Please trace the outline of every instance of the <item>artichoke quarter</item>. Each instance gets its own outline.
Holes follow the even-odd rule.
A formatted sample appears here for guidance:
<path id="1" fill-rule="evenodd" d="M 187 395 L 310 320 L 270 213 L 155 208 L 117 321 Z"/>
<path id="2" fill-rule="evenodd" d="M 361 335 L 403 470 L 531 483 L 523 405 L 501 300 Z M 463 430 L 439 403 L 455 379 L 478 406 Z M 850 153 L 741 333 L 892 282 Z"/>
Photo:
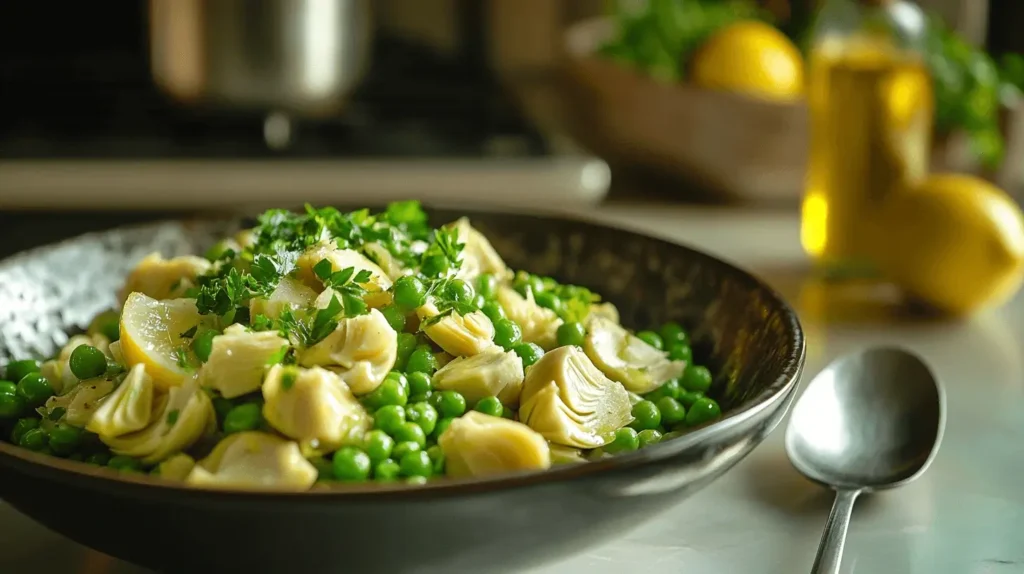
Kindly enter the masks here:
<path id="1" fill-rule="evenodd" d="M 380 311 L 372 308 L 368 313 L 340 320 L 334 331 L 321 341 L 299 352 L 298 363 L 305 367 L 322 366 L 337 372 L 343 381 L 355 394 L 362 395 L 375 390 L 382 382 L 397 360 L 397 334 Z"/>
<path id="2" fill-rule="evenodd" d="M 632 422 L 631 407 L 627 391 L 622 385 L 608 378 L 597 368 L 580 348 L 573 346 L 563 346 L 548 352 L 527 371 L 520 399 L 519 419 L 554 444 L 587 449 L 603 446 L 606 442 L 604 436 Z"/>
<path id="3" fill-rule="evenodd" d="M 665 353 L 653 347 L 637 337 L 618 324 L 600 316 L 591 316 L 587 323 L 587 333 L 584 343 L 584 349 L 587 355 L 600 370 L 610 378 L 621 383 L 629 391 L 641 394 L 653 391 L 669 380 L 681 376 L 686 366 L 685 361 L 671 361 Z"/>
<path id="4" fill-rule="evenodd" d="M 318 475 L 316 468 L 303 457 L 297 443 L 260 431 L 246 431 L 229 435 L 218 443 L 210 454 L 194 466 L 184 481 L 190 484 L 226 488 L 251 488 L 296 491 L 305 491 L 314 484 Z"/>
<path id="5" fill-rule="evenodd" d="M 431 300 L 416 310 L 417 315 L 421 320 L 422 329 L 427 336 L 445 351 L 454 356 L 458 357 L 475 355 L 498 346 L 493 343 L 494 327 L 489 318 L 480 311 L 474 311 L 465 315 L 460 315 L 453 312 L 433 323 L 429 320 L 439 314 L 439 310 Z"/>
<path id="6" fill-rule="evenodd" d="M 468 403 L 473 404 L 486 397 L 495 396 L 507 407 L 514 408 L 519 404 L 519 397 L 524 378 L 524 372 L 522 361 L 516 353 L 496 347 L 473 356 L 456 358 L 434 373 L 432 382 L 435 389 L 456 391 L 463 395 Z"/>
<path id="7" fill-rule="evenodd" d="M 230 399 L 250 393 L 259 389 L 269 362 L 281 353 L 282 349 L 288 346 L 288 342 L 275 331 L 250 332 L 241 324 L 234 324 L 225 329 L 224 333 L 213 338 L 210 356 L 200 369 L 199 374 L 201 384 L 220 392 L 223 397 Z"/>
<path id="8" fill-rule="evenodd" d="M 455 419 L 438 439 L 438 443 L 445 456 L 447 475 L 453 477 L 478 477 L 524 470 L 542 470 L 551 467 L 550 451 L 548 444 L 541 435 L 522 423 L 473 411 Z"/>

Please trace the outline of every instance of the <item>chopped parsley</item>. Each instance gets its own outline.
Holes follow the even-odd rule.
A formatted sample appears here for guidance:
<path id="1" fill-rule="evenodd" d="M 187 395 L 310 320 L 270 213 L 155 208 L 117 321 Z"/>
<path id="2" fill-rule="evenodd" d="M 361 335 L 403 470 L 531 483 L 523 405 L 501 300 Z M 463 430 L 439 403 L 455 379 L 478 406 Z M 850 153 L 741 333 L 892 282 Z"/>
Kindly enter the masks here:
<path id="1" fill-rule="evenodd" d="M 167 413 L 166 421 L 168 425 L 172 426 L 175 425 L 180 415 L 179 410 L 173 409 Z"/>

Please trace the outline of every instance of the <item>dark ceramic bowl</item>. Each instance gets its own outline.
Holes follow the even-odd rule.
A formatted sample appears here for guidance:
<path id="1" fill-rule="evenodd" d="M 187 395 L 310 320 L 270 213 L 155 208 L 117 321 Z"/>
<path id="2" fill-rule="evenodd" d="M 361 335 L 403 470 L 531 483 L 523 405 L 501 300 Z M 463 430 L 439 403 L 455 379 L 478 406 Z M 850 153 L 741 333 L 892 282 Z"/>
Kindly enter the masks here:
<path id="1" fill-rule="evenodd" d="M 622 534 L 709 484 L 750 452 L 780 421 L 792 400 L 804 358 L 804 338 L 796 316 L 777 294 L 749 274 L 696 250 L 622 230 L 572 220 L 478 213 L 470 216 L 512 266 L 593 288 L 618 306 L 624 323 L 637 328 L 677 319 L 691 331 L 698 361 L 711 366 L 716 375 L 711 394 L 720 400 L 726 416 L 674 440 L 601 461 L 485 480 L 438 481 L 425 486 L 343 486 L 297 494 L 212 491 L 192 488 L 146 476 L 128 476 L 102 468 L 40 455 L 0 442 L 0 498 L 51 529 L 107 554 L 164 572 L 438 572 L 512 571 L 565 557 Z M 114 294 L 133 262 L 155 249 L 168 256 L 203 251 L 215 238 L 237 228 L 238 222 L 196 221 L 163 223 L 92 234 L 0 261 L 0 364 L 14 357 L 49 355 L 96 313 L 114 304 Z M 453 220 L 457 214 L 433 212 L 434 221 Z"/>

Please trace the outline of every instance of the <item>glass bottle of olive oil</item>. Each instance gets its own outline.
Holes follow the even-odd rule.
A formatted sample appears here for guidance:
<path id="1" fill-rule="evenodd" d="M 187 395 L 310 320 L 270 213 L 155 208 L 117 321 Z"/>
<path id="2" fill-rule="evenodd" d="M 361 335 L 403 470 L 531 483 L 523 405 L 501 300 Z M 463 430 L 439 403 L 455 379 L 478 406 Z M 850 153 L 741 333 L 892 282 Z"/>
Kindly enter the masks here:
<path id="1" fill-rule="evenodd" d="M 925 38 L 925 17 L 915 5 L 903 0 L 825 0 L 817 20 L 808 66 L 808 103 L 811 127 L 808 171 L 802 209 L 802 245 L 810 257 L 829 273 L 844 275 L 871 275 L 872 271 L 868 255 L 874 235 L 872 228 L 874 208 L 886 195 L 898 192 L 926 174 L 931 143 L 933 100 L 930 78 L 921 52 Z"/>

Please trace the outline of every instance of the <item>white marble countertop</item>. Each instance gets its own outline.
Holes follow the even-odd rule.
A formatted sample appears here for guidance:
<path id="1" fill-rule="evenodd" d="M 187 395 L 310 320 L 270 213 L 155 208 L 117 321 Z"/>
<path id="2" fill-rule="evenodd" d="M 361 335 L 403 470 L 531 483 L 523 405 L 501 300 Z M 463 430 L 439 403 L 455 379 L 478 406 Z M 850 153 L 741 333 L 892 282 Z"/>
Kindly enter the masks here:
<path id="1" fill-rule="evenodd" d="M 662 206 L 608 207 L 598 210 L 599 218 L 694 245 L 749 269 L 779 289 L 798 310 L 807 334 L 808 352 L 805 382 L 838 354 L 876 343 L 897 343 L 919 352 L 941 378 L 948 401 L 947 427 L 940 452 L 928 472 L 917 481 L 899 489 L 860 498 L 855 509 L 842 572 L 877 574 L 996 574 L 1024 572 L 1024 448 L 1024 295 L 1004 308 L 957 324 L 905 319 L 882 303 L 873 304 L 845 289 L 828 288 L 809 279 L 799 245 L 796 214 L 774 214 Z M 691 574 L 791 574 L 809 570 L 831 502 L 831 493 L 802 479 L 787 461 L 783 447 L 784 422 L 762 445 L 711 486 L 613 543 L 534 572 L 538 574 L 618 574 L 624 572 L 684 572 Z M 49 532 L 0 503 L 0 572 L 144 574 L 141 570 L 83 548 Z"/>

